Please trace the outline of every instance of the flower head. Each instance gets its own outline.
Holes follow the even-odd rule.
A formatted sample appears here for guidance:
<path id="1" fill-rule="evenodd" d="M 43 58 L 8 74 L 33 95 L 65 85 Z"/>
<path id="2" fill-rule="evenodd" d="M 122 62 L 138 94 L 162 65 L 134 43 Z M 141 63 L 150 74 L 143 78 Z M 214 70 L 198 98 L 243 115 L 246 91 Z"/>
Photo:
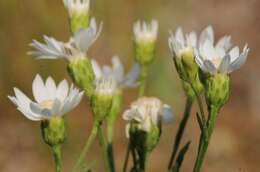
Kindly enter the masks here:
<path id="1" fill-rule="evenodd" d="M 182 30 L 179 26 L 174 35 L 171 31 L 170 36 L 168 41 L 171 52 L 174 54 L 174 57 L 180 57 L 183 52 L 189 51 L 193 52 L 193 49 L 197 47 L 197 36 L 195 32 L 193 31 L 185 35 L 185 38 Z"/>
<path id="2" fill-rule="evenodd" d="M 74 14 L 87 14 L 89 10 L 90 2 L 90 0 L 63 0 L 63 2 L 65 6 L 68 10 L 71 17 Z"/>
<path id="3" fill-rule="evenodd" d="M 214 46 L 214 35 L 213 30 L 211 26 L 208 26 L 207 28 L 203 30 L 200 36 L 199 45 L 198 50 L 195 52 L 196 58 L 195 58 L 197 63 L 204 72 L 212 74 L 221 73 L 227 74 L 239 68 L 245 63 L 249 50 L 249 49 L 246 44 L 243 49 L 242 53 L 239 53 L 239 49 L 237 45 L 231 49 L 230 36 L 226 36 L 222 37 Z"/>
<path id="4" fill-rule="evenodd" d="M 172 111 L 169 105 L 163 104 L 159 99 L 152 97 L 142 97 L 144 98 L 139 98 L 138 100 L 131 104 L 131 108 L 124 112 L 123 117 L 124 120 L 128 121 L 127 130 L 127 136 L 129 136 L 129 130 L 131 121 L 132 122 L 137 123 L 138 129 L 147 132 L 149 132 L 153 126 L 159 127 L 160 122 L 166 123 L 172 121 L 173 115 Z"/>
<path id="5" fill-rule="evenodd" d="M 157 40 L 158 26 L 158 22 L 156 20 L 152 20 L 151 23 L 147 23 L 139 21 L 137 21 L 134 25 L 134 29 L 135 41 L 138 42 L 155 42 L 156 38 Z"/>
<path id="6" fill-rule="evenodd" d="M 99 64 L 93 58 L 92 62 L 92 66 L 96 79 L 98 80 L 102 78 L 111 78 L 115 81 L 116 87 L 121 88 L 131 87 L 135 87 L 139 84 L 137 84 L 137 80 L 139 75 L 140 68 L 138 64 L 133 65 L 132 69 L 125 75 L 124 71 L 124 67 L 121 62 L 118 56 L 114 56 L 113 58 L 112 56 L 112 66 L 104 66 L 101 68 Z"/>
<path id="7" fill-rule="evenodd" d="M 35 40 L 30 44 L 35 50 L 28 53 L 39 59 L 53 59 L 64 58 L 70 61 L 80 58 L 84 58 L 85 57 L 87 52 L 91 45 L 95 42 L 98 37 L 100 33 L 102 28 L 102 23 L 98 30 L 96 22 L 94 18 L 91 19 L 90 27 L 89 27 L 85 29 L 81 29 L 77 32 L 74 35 L 67 43 L 61 42 L 51 37 L 44 36 L 45 44 L 39 42 Z"/>
<path id="8" fill-rule="evenodd" d="M 79 92 L 79 90 L 73 87 L 73 85 L 69 88 L 68 82 L 65 79 L 56 86 L 54 80 L 49 76 L 45 83 L 44 83 L 40 75 L 37 75 L 34 80 L 32 85 L 32 89 L 35 101 L 30 100 L 25 94 L 18 89 L 14 87 L 15 96 L 8 96 L 9 99 L 17 106 L 18 110 L 22 112 L 28 119 L 35 121 L 48 120 L 56 116 L 61 116 L 67 113 L 77 106 L 80 102 L 83 96 L 83 92 Z"/>

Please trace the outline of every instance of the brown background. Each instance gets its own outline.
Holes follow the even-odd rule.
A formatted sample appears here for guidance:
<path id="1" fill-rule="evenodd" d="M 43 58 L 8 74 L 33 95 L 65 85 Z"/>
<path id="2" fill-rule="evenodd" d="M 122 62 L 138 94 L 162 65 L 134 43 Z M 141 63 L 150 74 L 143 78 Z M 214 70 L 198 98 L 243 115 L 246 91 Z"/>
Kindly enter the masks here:
<path id="1" fill-rule="evenodd" d="M 259 70 L 260 61 L 258 57 L 260 53 L 260 14 L 259 9 L 260 1 L 254 0 L 111 0 L 92 0 L 91 7 L 91 14 L 104 23 L 104 29 L 99 39 L 91 49 L 89 55 L 103 64 L 110 63 L 110 57 L 115 54 L 119 55 L 128 70 L 133 61 L 132 24 L 138 19 L 148 19 L 155 18 L 159 20 L 160 29 L 155 63 L 149 68 L 148 88 L 147 95 L 160 97 L 164 102 L 173 106 L 176 114 L 176 119 L 174 123 L 165 127 L 160 143 L 151 156 L 148 171 L 155 172 L 165 171 L 170 154 L 170 150 L 175 132 L 180 119 L 184 103 L 184 97 L 182 89 L 171 59 L 167 44 L 168 30 L 174 30 L 180 25 L 187 31 L 195 30 L 199 31 L 211 23 L 214 27 L 217 37 L 226 34 L 230 34 L 235 44 L 242 46 L 247 42 L 251 50 L 246 64 L 238 71 L 232 73 L 232 88 L 230 100 L 222 110 L 217 122 L 215 132 L 213 136 L 202 172 L 258 172 L 260 168 L 260 107 L 260 90 Z M 15 108 L 7 98 L 7 94 L 13 94 L 12 87 L 16 86 L 31 96 L 31 83 L 37 72 L 46 78 L 50 74 L 58 81 L 64 78 L 69 79 L 66 69 L 66 62 L 62 60 L 34 60 L 25 53 L 30 49 L 28 45 L 34 37 L 39 40 L 45 34 L 64 41 L 68 41 L 69 33 L 67 15 L 61 0 L 0 0 L 0 171 L 7 172 L 40 172 L 53 171 L 53 163 L 49 149 L 42 141 L 39 128 L 39 123 L 28 120 L 19 112 Z M 66 116 L 69 136 L 63 150 L 63 172 L 70 171 L 91 127 L 91 117 L 87 99 L 84 99 L 78 107 Z M 184 163 L 182 171 L 187 172 L 191 171 L 195 156 L 199 130 L 193 113 L 185 134 L 185 140 L 192 140 L 192 144 Z M 121 169 L 127 141 L 124 134 L 124 123 L 120 116 L 116 128 L 115 148 L 117 168 Z M 99 146 L 95 143 L 88 156 L 88 160 L 95 160 L 94 171 L 103 171 Z M 125 95 L 124 106 L 127 107 L 137 94 L 136 90 L 126 90 Z"/>

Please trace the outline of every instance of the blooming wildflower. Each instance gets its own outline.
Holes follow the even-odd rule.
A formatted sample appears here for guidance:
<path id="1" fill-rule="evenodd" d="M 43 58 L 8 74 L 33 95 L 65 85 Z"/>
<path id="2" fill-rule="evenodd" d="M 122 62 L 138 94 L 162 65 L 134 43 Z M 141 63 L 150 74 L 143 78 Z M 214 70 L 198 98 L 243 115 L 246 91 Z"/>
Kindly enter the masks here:
<path id="1" fill-rule="evenodd" d="M 66 43 L 58 41 L 55 39 L 51 37 L 44 36 L 45 44 L 39 42 L 35 40 L 30 44 L 35 50 L 28 53 L 39 59 L 53 59 L 64 58 L 68 60 L 68 61 L 72 61 L 79 58 L 85 58 L 87 52 L 91 45 L 95 42 L 99 35 L 101 31 L 102 27 L 102 24 L 98 29 L 96 22 L 94 18 L 92 18 L 91 21 L 90 25 L 88 28 L 77 31 L 74 35 L 70 40 L 70 41 Z"/>
<path id="2" fill-rule="evenodd" d="M 18 110 L 22 112 L 28 119 L 35 121 L 48 120 L 54 117 L 60 117 L 75 108 L 80 102 L 83 96 L 83 92 L 79 92 L 79 90 L 73 87 L 73 84 L 69 89 L 69 85 L 65 79 L 56 86 L 54 80 L 49 76 L 45 83 L 44 83 L 40 75 L 37 75 L 34 80 L 32 86 L 33 95 L 36 102 L 31 100 L 23 93 L 18 89 L 14 87 L 15 96 L 8 96 L 11 101 L 16 105 Z"/>
<path id="3" fill-rule="evenodd" d="M 239 68 L 245 63 L 249 50 L 249 48 L 245 45 L 241 54 L 239 50 L 238 46 L 236 46 L 231 49 L 230 36 L 226 36 L 222 37 L 214 46 L 214 35 L 213 30 L 211 26 L 210 26 L 203 30 L 203 31 L 200 36 L 198 51 L 196 51 L 196 58 L 195 59 L 197 63 L 204 72 L 212 74 L 220 73 L 227 74 Z"/>
<path id="4" fill-rule="evenodd" d="M 121 62 L 118 56 L 114 56 L 112 59 L 112 66 L 104 66 L 101 68 L 98 63 L 94 60 L 92 60 L 92 67 L 95 74 L 96 79 L 98 80 L 101 78 L 113 78 L 115 81 L 118 88 L 134 87 L 138 86 L 137 81 L 139 74 L 139 65 L 137 64 L 133 65 L 132 69 L 130 70 L 128 74 L 125 75 L 124 71 L 124 67 Z"/>
<path id="5" fill-rule="evenodd" d="M 129 130 L 131 122 L 133 122 L 137 124 L 138 129 L 147 132 L 149 132 L 153 126 L 158 127 L 160 123 L 160 122 L 165 123 L 171 122 L 173 117 L 173 113 L 169 105 L 163 104 L 158 98 L 150 97 L 143 97 L 132 103 L 130 109 L 126 110 L 123 115 L 123 119 L 127 121 L 128 123 L 126 129 L 127 136 L 129 136 Z"/>

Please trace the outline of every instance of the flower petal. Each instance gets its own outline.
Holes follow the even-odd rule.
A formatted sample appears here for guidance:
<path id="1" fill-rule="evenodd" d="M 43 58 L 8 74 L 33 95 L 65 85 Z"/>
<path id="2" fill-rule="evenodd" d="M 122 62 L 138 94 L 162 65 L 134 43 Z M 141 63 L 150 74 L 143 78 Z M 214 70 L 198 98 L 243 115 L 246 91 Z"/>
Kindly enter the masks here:
<path id="1" fill-rule="evenodd" d="M 33 82 L 32 87 L 33 95 L 35 99 L 38 103 L 40 103 L 45 100 L 48 100 L 49 98 L 47 93 L 48 93 L 44 83 L 40 75 L 38 74 L 37 74 Z"/>

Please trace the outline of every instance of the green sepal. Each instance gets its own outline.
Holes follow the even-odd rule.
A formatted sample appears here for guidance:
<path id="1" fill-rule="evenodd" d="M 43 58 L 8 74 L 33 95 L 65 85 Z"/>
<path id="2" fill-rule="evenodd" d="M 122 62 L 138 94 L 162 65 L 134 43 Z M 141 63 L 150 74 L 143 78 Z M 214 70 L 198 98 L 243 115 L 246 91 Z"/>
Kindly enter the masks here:
<path id="1" fill-rule="evenodd" d="M 152 41 L 148 42 L 135 42 L 135 59 L 139 64 L 143 65 L 147 65 L 153 62 L 155 54 L 155 43 Z"/>
<path id="2" fill-rule="evenodd" d="M 84 13 L 74 13 L 70 18 L 70 24 L 71 32 L 74 33 L 75 33 L 81 29 L 87 28 L 89 25 L 89 15 Z"/>
<path id="3" fill-rule="evenodd" d="M 95 92 L 91 98 L 91 106 L 93 111 L 94 117 L 95 120 L 100 122 L 102 121 L 107 117 L 111 110 L 112 105 L 113 95 L 105 95 L 96 93 Z"/>
<path id="4" fill-rule="evenodd" d="M 213 106 L 217 108 L 221 108 L 227 101 L 229 97 L 230 89 L 230 78 L 228 74 L 224 74 L 218 73 L 213 75 L 209 74 L 202 73 L 201 76 L 203 84 L 205 89 L 205 93 L 208 106 Z"/>
<path id="5" fill-rule="evenodd" d="M 85 91 L 86 94 L 89 98 L 92 94 L 94 89 L 93 87 L 93 83 L 95 78 L 91 63 L 89 59 L 87 58 L 79 58 L 70 62 L 68 66 L 68 71 L 71 77 L 76 84 Z"/>
<path id="6" fill-rule="evenodd" d="M 51 146 L 56 146 L 61 144 L 64 143 L 64 142 L 66 138 L 66 133 L 65 120 L 61 117 L 52 117 L 51 119 L 42 121 L 41 124 L 41 130 L 43 139 L 45 143 Z"/>

